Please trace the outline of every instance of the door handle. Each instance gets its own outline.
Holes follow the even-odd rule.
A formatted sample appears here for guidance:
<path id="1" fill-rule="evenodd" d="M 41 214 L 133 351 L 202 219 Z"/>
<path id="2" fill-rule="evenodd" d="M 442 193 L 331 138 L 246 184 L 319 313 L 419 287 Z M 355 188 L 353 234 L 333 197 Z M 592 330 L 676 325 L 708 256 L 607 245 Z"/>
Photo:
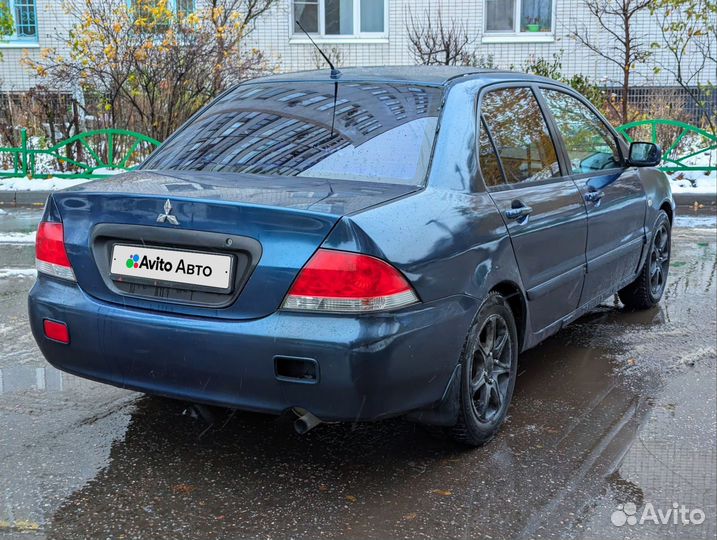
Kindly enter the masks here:
<path id="1" fill-rule="evenodd" d="M 533 208 L 529 206 L 522 206 L 515 208 L 511 208 L 505 211 L 505 217 L 510 220 L 519 220 L 527 217 L 533 212 Z"/>
<path id="2" fill-rule="evenodd" d="M 586 193 L 585 192 L 584 199 L 588 202 L 598 203 L 605 195 L 605 191 L 591 191 Z"/>

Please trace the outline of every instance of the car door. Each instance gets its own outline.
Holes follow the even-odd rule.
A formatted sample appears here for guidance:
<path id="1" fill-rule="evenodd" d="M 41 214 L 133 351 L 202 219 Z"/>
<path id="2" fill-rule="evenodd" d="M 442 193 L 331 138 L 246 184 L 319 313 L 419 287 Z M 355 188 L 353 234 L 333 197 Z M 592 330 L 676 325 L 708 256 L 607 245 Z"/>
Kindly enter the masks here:
<path id="1" fill-rule="evenodd" d="M 542 331 L 577 308 L 582 290 L 585 268 L 585 249 L 587 233 L 587 221 L 584 201 L 573 180 L 561 169 L 555 145 L 533 89 L 526 85 L 493 88 L 486 91 L 480 97 L 480 112 L 479 161 L 486 188 L 502 215 L 511 239 L 530 309 L 531 329 L 535 334 Z"/>
<path id="2" fill-rule="evenodd" d="M 615 134 L 597 113 L 592 110 L 583 100 L 556 87 L 541 87 L 547 109 L 553 117 L 571 173 L 586 203 L 588 216 L 587 261 L 587 272 L 580 305 L 598 302 L 632 279 L 637 271 L 645 237 L 644 226 L 646 207 L 646 194 L 634 168 L 627 168 Z"/>

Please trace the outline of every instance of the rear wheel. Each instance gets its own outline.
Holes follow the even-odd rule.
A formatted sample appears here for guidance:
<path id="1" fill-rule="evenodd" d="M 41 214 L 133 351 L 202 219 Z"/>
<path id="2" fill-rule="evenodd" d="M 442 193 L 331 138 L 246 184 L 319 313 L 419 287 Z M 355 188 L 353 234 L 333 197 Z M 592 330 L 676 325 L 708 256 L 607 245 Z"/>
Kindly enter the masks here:
<path id="1" fill-rule="evenodd" d="M 516 326 L 512 312 L 501 295 L 492 292 L 482 307 L 471 328 L 463 351 L 459 420 L 450 430 L 450 435 L 456 440 L 467 445 L 478 446 L 485 444 L 493 438 L 504 421 L 514 388 L 517 370 L 518 347 Z"/>
<path id="2" fill-rule="evenodd" d="M 664 211 L 660 211 L 653 230 L 648 254 L 642 269 L 636 280 L 618 292 L 619 298 L 628 309 L 639 310 L 649 309 L 658 303 L 663 295 L 667 279 L 669 268 L 671 244 L 671 226 L 668 216 Z"/>

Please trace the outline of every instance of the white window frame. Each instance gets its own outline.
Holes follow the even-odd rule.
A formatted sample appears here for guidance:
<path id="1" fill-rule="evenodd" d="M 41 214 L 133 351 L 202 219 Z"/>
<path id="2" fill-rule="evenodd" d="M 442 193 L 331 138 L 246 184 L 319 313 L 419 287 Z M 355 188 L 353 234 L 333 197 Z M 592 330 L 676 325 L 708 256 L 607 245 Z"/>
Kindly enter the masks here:
<path id="1" fill-rule="evenodd" d="M 520 26 L 522 15 L 522 0 L 512 0 L 514 4 L 514 26 L 512 31 L 503 31 L 487 30 L 487 4 L 488 0 L 483 0 L 483 33 L 481 43 L 502 43 L 525 42 L 551 42 L 555 41 L 556 16 L 557 12 L 556 7 L 558 0 L 551 0 L 551 28 L 549 32 L 537 32 L 521 31 Z"/>
<path id="2" fill-rule="evenodd" d="M 15 0 L 5 0 L 13 19 L 14 27 L 13 35 L 0 37 L 0 48 L 20 48 L 39 47 L 39 23 L 37 15 L 37 6 L 38 0 L 35 0 L 33 7 L 34 7 L 35 23 L 35 37 L 17 37 L 17 19 L 15 15 Z"/>
<path id="3" fill-rule="evenodd" d="M 353 0 L 353 28 L 354 32 L 352 34 L 330 35 L 325 34 L 325 0 L 318 0 L 318 33 L 310 32 L 309 33 L 316 43 L 386 43 L 388 39 L 389 13 L 389 4 L 390 0 L 384 0 L 384 32 L 361 32 L 360 23 L 360 14 L 361 0 Z M 290 35 L 290 43 L 311 43 L 305 34 L 299 30 L 295 31 L 294 27 L 295 23 L 294 18 L 294 0 L 289 0 L 289 14 L 288 19 Z"/>

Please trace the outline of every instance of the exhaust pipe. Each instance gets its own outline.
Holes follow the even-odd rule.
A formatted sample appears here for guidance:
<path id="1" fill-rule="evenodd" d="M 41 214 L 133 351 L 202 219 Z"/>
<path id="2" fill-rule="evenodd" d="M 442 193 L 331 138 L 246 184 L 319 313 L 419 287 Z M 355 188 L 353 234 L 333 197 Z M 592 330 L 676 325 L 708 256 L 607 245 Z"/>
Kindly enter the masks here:
<path id="1" fill-rule="evenodd" d="M 293 412 L 299 416 L 294 423 L 294 428 L 297 433 L 301 435 L 305 434 L 322 422 L 320 419 L 311 413 L 303 409 L 295 408 Z"/>

